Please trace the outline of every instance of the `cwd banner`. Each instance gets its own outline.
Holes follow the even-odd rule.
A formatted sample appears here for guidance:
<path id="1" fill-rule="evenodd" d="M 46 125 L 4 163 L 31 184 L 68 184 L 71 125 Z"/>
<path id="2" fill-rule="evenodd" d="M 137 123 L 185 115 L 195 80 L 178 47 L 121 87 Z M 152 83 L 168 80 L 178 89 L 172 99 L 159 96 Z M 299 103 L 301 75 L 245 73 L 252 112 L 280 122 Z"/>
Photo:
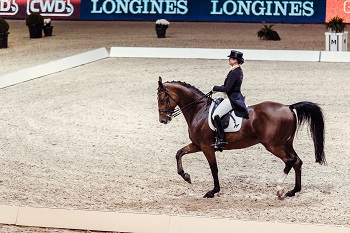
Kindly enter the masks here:
<path id="1" fill-rule="evenodd" d="M 332 18 L 336 16 L 343 18 L 346 23 L 350 23 L 350 0 L 327 0 L 327 2 L 326 9 L 327 7 L 326 16 L 326 22 L 327 22 Z"/>
<path id="2" fill-rule="evenodd" d="M 36 12 L 40 13 L 44 17 L 56 18 L 67 19 L 80 19 L 80 0 L 0 0 L 0 17 L 7 18 L 14 18 L 23 19 L 27 17 L 31 12 Z"/>

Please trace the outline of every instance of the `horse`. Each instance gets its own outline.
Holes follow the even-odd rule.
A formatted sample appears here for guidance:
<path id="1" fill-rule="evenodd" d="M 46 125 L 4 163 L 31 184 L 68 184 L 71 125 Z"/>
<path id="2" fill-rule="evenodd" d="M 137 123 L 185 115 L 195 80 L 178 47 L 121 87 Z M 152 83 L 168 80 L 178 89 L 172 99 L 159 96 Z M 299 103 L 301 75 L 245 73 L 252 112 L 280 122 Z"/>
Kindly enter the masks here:
<path id="1" fill-rule="evenodd" d="M 322 165 L 326 164 L 326 160 L 324 150 L 324 118 L 322 109 L 316 103 L 304 101 L 290 105 L 286 105 L 275 102 L 267 101 L 255 105 L 249 106 L 249 119 L 243 119 L 241 128 L 238 132 L 230 133 L 225 133 L 227 144 L 222 150 L 240 149 L 249 147 L 260 143 L 270 152 L 282 160 L 285 164 L 282 175 L 277 181 L 277 191 L 276 195 L 281 199 L 294 196 L 296 193 L 301 191 L 301 168 L 303 163 L 293 148 L 293 140 L 298 129 L 307 121 L 314 146 L 315 156 L 316 162 Z M 198 152 L 203 152 L 209 164 L 214 182 L 214 188 L 206 193 L 203 198 L 213 198 L 215 194 L 220 191 L 220 185 L 218 175 L 218 168 L 215 154 L 217 150 L 212 146 L 215 140 L 215 132 L 209 127 L 208 120 L 209 108 L 213 100 L 210 92 L 205 94 L 195 87 L 182 81 L 161 82 L 163 78 L 159 77 L 157 92 L 158 98 L 158 105 L 159 119 L 160 123 L 167 124 L 175 117 L 182 113 L 188 125 L 189 138 L 192 142 L 178 150 L 176 154 L 177 172 L 186 182 L 191 183 L 191 176 L 183 170 L 182 157 L 186 154 Z M 283 182 L 292 168 L 295 170 L 295 187 L 284 194 Z"/>

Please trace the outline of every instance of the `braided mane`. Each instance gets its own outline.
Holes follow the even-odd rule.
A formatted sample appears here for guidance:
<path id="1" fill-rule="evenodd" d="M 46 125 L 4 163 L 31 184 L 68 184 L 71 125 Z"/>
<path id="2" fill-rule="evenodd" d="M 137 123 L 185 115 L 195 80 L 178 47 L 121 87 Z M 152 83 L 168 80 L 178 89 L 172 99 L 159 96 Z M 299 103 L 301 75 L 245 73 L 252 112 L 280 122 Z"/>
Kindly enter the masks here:
<path id="1" fill-rule="evenodd" d="M 204 96 L 205 94 L 197 88 L 196 87 L 189 84 L 185 82 L 177 81 L 172 81 L 170 82 L 164 82 L 167 83 L 173 83 L 178 84 L 189 89 L 195 93 L 201 96 Z"/>

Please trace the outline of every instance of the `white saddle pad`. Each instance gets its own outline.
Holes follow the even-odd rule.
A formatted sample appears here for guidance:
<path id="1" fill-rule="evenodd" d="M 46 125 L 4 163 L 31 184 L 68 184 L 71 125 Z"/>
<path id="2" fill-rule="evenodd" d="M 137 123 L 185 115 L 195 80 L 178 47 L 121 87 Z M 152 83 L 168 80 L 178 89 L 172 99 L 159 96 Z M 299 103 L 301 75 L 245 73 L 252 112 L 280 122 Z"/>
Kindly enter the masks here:
<path id="1" fill-rule="evenodd" d="M 241 117 L 237 117 L 234 113 L 234 111 L 232 111 L 228 127 L 223 130 L 226 132 L 235 132 L 239 131 L 242 125 L 243 118 Z M 216 130 L 212 122 L 212 110 L 214 106 L 214 101 L 213 101 L 209 109 L 208 120 L 209 127 L 214 131 Z"/>

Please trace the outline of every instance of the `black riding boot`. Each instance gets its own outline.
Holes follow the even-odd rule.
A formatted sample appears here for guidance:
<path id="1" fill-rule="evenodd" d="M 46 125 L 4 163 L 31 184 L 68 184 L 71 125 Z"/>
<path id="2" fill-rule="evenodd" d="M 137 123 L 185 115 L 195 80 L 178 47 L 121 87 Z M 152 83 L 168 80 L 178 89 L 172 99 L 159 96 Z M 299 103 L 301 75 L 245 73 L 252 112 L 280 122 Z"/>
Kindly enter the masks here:
<path id="1" fill-rule="evenodd" d="M 216 140 L 214 146 L 217 149 L 221 149 L 228 143 L 226 142 L 225 141 L 225 133 L 222 124 L 221 119 L 217 114 L 214 118 L 215 128 L 216 126 L 217 131 L 216 136 L 217 134 Z"/>

